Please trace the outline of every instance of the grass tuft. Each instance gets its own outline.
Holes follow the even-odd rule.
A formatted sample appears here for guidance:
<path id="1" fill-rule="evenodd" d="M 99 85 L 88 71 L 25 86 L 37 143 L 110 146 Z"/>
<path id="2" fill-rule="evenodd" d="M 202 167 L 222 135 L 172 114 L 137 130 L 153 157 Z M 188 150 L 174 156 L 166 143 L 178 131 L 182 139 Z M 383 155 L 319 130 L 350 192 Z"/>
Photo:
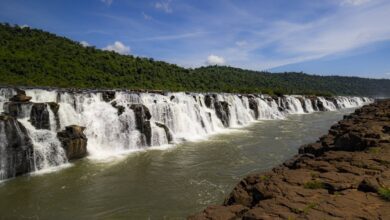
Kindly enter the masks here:
<path id="1" fill-rule="evenodd" d="M 309 181 L 304 184 L 304 188 L 309 189 L 320 189 L 325 188 L 325 187 L 324 183 L 323 183 L 319 181 L 313 180 L 314 181 Z"/>

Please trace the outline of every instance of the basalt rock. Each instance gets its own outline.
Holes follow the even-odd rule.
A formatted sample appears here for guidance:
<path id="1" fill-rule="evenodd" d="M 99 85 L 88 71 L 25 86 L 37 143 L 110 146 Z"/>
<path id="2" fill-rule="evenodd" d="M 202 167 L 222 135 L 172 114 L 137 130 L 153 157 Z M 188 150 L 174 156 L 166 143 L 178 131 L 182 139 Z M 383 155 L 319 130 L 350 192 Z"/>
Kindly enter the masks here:
<path id="1" fill-rule="evenodd" d="M 106 91 L 102 92 L 102 98 L 105 102 L 109 102 L 113 100 L 114 98 L 115 100 L 116 92 L 114 91 Z"/>
<path id="2" fill-rule="evenodd" d="M 32 106 L 30 116 L 30 121 L 33 126 L 37 129 L 45 129 L 50 130 L 50 118 L 49 114 L 48 105 L 44 103 L 34 103 Z"/>
<path id="3" fill-rule="evenodd" d="M 361 108 L 331 127 L 329 133 L 319 138 L 317 142 L 302 146 L 296 156 L 270 171 L 258 174 L 253 174 L 246 177 L 238 183 L 222 205 L 208 207 L 203 211 L 188 218 L 190 219 L 387 219 L 390 214 L 390 203 L 385 195 L 390 188 L 390 174 L 389 170 L 390 158 L 390 136 L 389 132 L 390 114 L 390 100 L 383 100 Z"/>
<path id="4" fill-rule="evenodd" d="M 249 108 L 252 110 L 253 110 L 255 117 L 256 120 L 259 116 L 258 104 L 256 100 L 255 100 L 253 96 L 248 99 L 249 104 Z"/>
<path id="5" fill-rule="evenodd" d="M 8 115 L 2 114 L 0 117 L 0 179 L 11 178 L 20 175 L 28 173 L 34 170 L 34 158 L 33 145 L 31 140 L 28 136 L 26 128 L 19 122 L 13 117 Z"/>
<path id="6" fill-rule="evenodd" d="M 229 109 L 229 105 L 227 102 L 223 101 L 216 101 L 214 104 L 215 109 L 217 117 L 219 118 L 224 126 L 225 127 L 229 127 L 230 113 Z"/>
<path id="7" fill-rule="evenodd" d="M 18 89 L 16 89 L 17 94 L 11 98 L 10 99 L 11 102 L 29 102 L 32 98 L 33 97 L 27 96 L 26 95 L 25 91 Z"/>
<path id="8" fill-rule="evenodd" d="M 155 122 L 156 126 L 163 128 L 165 131 L 168 142 L 169 143 L 171 143 L 173 140 L 173 136 L 171 132 L 168 127 L 164 124 L 163 123 Z"/>
<path id="9" fill-rule="evenodd" d="M 118 116 L 119 116 L 123 114 L 124 111 L 125 113 L 125 107 L 121 105 L 118 105 L 116 101 L 115 101 L 111 103 L 112 106 L 117 109 L 117 112 Z"/>
<path id="10" fill-rule="evenodd" d="M 4 112 L 13 117 L 18 118 L 22 118 L 29 117 L 33 103 L 29 102 L 5 102 L 3 108 Z"/>
<path id="11" fill-rule="evenodd" d="M 87 138 L 83 132 L 86 128 L 76 125 L 70 125 L 72 126 L 67 126 L 64 131 L 57 132 L 57 136 L 61 143 L 66 153 L 66 155 L 69 161 L 70 160 L 77 159 L 85 157 L 87 154 L 87 143 L 88 139 Z"/>
<path id="12" fill-rule="evenodd" d="M 214 97 L 212 95 L 208 94 L 206 95 L 205 96 L 205 101 L 204 99 L 206 107 L 210 108 L 214 107 L 212 106 L 214 103 Z"/>
<path id="13" fill-rule="evenodd" d="M 141 104 L 133 104 L 129 107 L 134 111 L 136 122 L 136 128 L 140 131 L 143 136 L 143 145 L 151 146 L 151 141 L 152 131 L 151 127 L 150 120 L 152 116 L 149 110 L 145 105 Z"/>

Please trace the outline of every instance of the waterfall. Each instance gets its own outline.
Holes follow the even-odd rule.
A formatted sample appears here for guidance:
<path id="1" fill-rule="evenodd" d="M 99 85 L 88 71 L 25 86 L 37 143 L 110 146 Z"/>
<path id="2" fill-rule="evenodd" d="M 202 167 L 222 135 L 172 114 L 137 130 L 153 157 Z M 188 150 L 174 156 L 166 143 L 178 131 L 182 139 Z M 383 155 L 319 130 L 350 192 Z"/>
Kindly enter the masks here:
<path id="1" fill-rule="evenodd" d="M 154 146 L 161 146 L 186 140 L 198 140 L 223 131 L 228 128 L 245 126 L 256 120 L 266 120 L 283 119 L 289 114 L 301 114 L 319 111 L 332 111 L 343 108 L 357 107 L 373 101 L 372 99 L 357 97 L 337 97 L 331 98 L 288 95 L 281 97 L 272 97 L 264 95 L 255 95 L 188 93 L 179 92 L 175 93 L 143 93 L 124 91 L 111 91 L 109 96 L 105 91 L 80 91 L 60 90 L 26 89 L 26 95 L 32 97 L 31 102 L 21 104 L 7 101 L 16 93 L 13 89 L 2 88 L 0 92 L 0 107 L 8 114 L 14 114 L 26 129 L 34 147 L 34 165 L 36 170 L 44 169 L 63 164 L 67 162 L 66 156 L 56 135 L 59 130 L 73 124 L 86 127 L 84 132 L 88 139 L 88 155 L 93 158 L 104 158 L 121 153 L 143 149 Z M 46 103 L 46 108 L 49 112 L 48 117 L 50 129 L 37 129 L 32 123 L 30 114 L 34 103 Z M 48 103 L 55 103 L 59 105 L 58 112 L 54 113 Z M 4 129 L 0 127 L 0 140 L 4 142 Z M 4 154 L 5 143 L 0 147 L 0 154 Z M 2 164 L 0 170 L 0 175 L 5 172 Z"/>

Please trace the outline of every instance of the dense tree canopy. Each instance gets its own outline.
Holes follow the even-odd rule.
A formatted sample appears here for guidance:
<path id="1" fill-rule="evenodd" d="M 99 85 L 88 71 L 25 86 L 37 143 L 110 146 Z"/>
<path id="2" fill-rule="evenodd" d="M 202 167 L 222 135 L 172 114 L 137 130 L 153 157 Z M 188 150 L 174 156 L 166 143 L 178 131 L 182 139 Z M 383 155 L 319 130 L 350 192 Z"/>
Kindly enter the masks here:
<path id="1" fill-rule="evenodd" d="M 84 47 L 80 43 L 40 30 L 0 24 L 0 85 L 37 86 L 87 88 L 150 89 L 176 91 L 229 92 L 250 93 L 259 92 L 273 94 L 316 94 L 390 96 L 390 80 L 381 79 L 369 79 L 354 77 L 326 76 L 318 76 L 301 73 L 271 73 L 245 70 L 237 68 L 213 66 L 190 69 L 183 68 L 176 65 L 150 59 L 118 54 L 114 52 L 100 50 L 93 47 Z"/>

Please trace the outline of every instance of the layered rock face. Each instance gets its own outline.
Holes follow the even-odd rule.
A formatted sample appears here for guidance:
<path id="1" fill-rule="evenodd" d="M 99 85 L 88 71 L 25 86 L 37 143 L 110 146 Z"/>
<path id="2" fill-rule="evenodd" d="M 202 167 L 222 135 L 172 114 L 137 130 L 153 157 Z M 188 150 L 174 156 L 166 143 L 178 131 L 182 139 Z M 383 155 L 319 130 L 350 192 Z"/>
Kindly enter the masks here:
<path id="1" fill-rule="evenodd" d="M 0 174 L 0 179 L 10 178 L 15 176 L 24 174 L 34 170 L 34 164 L 33 145 L 31 140 L 28 136 L 26 128 L 13 117 L 8 115 L 1 114 L 0 117 L 0 167 L 2 168 Z"/>
<path id="2" fill-rule="evenodd" d="M 297 156 L 268 172 L 246 176 L 233 190 L 222 205 L 210 206 L 200 213 L 193 215 L 188 219 L 387 219 L 390 215 L 390 203 L 389 198 L 390 186 L 390 100 L 383 100 L 357 110 L 352 114 L 346 117 L 331 128 L 328 134 L 322 137 L 315 143 L 302 146 Z"/>
<path id="3" fill-rule="evenodd" d="M 129 106 L 134 112 L 136 120 L 136 127 L 141 133 L 143 135 L 142 142 L 143 145 L 151 146 L 151 141 L 152 133 L 151 124 L 150 120 L 152 116 L 149 110 L 145 105 L 139 104 L 133 104 Z"/>
<path id="4" fill-rule="evenodd" d="M 83 127 L 75 125 L 70 125 L 72 126 L 67 126 L 64 131 L 58 132 L 58 134 L 57 135 L 62 144 L 62 146 L 65 150 L 68 160 L 72 160 L 82 158 L 86 156 L 87 154 L 87 138 L 83 132 L 85 129 L 85 127 Z"/>

